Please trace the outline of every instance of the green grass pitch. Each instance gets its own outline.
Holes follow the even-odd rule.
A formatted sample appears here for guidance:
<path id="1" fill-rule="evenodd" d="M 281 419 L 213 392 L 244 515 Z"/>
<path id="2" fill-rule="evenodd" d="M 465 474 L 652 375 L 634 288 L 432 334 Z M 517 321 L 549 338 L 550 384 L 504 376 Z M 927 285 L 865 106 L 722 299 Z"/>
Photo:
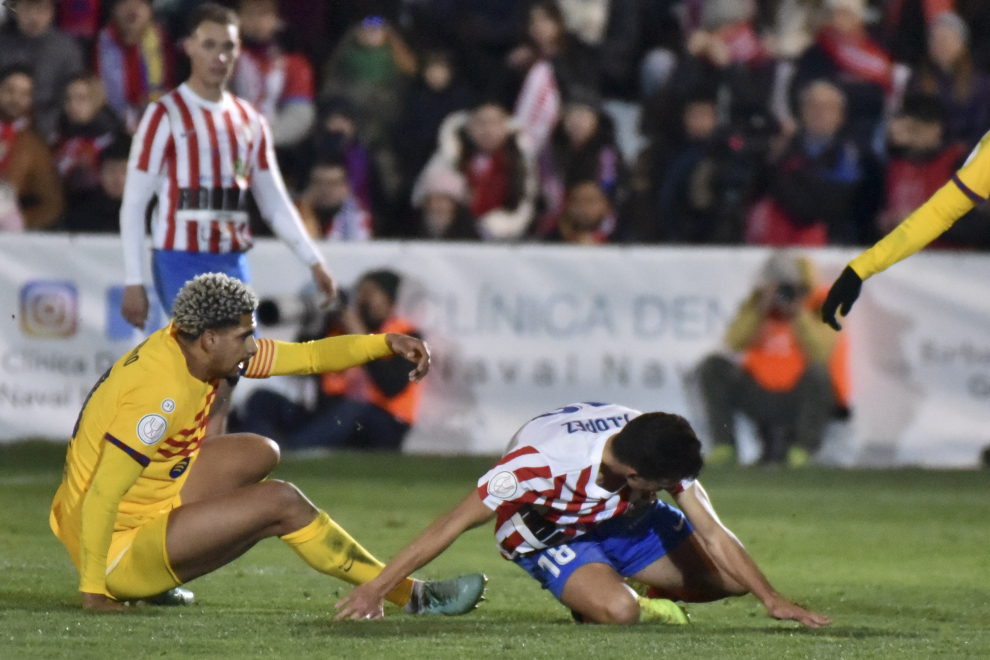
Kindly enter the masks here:
<path id="1" fill-rule="evenodd" d="M 990 658 L 990 473 L 943 471 L 771 471 L 738 468 L 706 471 L 701 477 L 725 523 L 739 536 L 781 592 L 835 619 L 831 629 L 810 632 L 794 624 L 770 620 L 752 596 L 688 608 L 694 623 L 682 629 L 646 625 L 621 629 L 573 625 L 567 611 L 522 571 L 497 555 L 490 527 L 472 531 L 420 574 L 426 578 L 483 570 L 490 578 L 487 601 L 478 611 L 460 618 L 413 618 L 392 608 L 384 622 L 332 623 L 333 605 L 350 587 L 312 571 L 278 540 L 266 540 L 228 567 L 191 583 L 198 604 L 184 608 L 139 608 L 121 615 L 91 615 L 80 610 L 76 575 L 64 551 L 48 529 L 48 506 L 58 483 L 65 448 L 39 443 L 0 447 L 0 659 L 36 658 L 129 660 L 133 658 L 387 658 L 391 660 L 458 658 L 644 659 L 649 658 Z M 343 454 L 332 458 L 284 461 L 275 476 L 292 481 L 380 558 L 387 559 L 437 516 L 460 501 L 490 464 L 490 459 L 384 456 Z"/>

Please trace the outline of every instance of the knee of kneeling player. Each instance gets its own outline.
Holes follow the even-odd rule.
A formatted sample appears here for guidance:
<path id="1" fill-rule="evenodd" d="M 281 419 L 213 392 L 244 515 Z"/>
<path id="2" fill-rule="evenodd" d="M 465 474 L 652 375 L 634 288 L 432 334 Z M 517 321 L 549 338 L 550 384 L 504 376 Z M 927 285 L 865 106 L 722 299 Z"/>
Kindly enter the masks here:
<path id="1" fill-rule="evenodd" d="M 274 441 L 266 437 L 256 434 L 246 434 L 245 444 L 254 457 L 260 471 L 266 475 L 272 471 L 278 464 L 280 460 L 280 449 L 278 444 Z"/>
<path id="2" fill-rule="evenodd" d="M 623 594 L 622 596 L 617 596 L 610 599 L 600 611 L 596 617 L 598 623 L 617 625 L 629 625 L 637 623 L 640 617 L 640 608 L 637 600 L 630 595 Z"/>

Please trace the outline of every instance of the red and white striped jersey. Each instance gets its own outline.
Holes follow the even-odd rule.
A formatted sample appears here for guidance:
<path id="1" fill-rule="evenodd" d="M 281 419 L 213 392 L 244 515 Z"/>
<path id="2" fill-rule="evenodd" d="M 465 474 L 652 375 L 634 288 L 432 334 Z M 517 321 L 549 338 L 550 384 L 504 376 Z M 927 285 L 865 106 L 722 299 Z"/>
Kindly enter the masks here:
<path id="1" fill-rule="evenodd" d="M 198 96 L 183 84 L 146 108 L 134 139 L 128 168 L 159 175 L 158 204 L 152 222 L 153 245 L 157 249 L 220 253 L 243 251 L 250 247 L 252 240 L 248 227 L 248 216 L 244 206 L 252 175 L 258 170 L 267 170 L 273 158 L 270 133 L 265 121 L 251 105 L 228 93 L 216 104 Z"/>
<path id="2" fill-rule="evenodd" d="M 586 533 L 598 523 L 624 514 L 642 495 L 625 485 L 613 493 L 596 484 L 604 448 L 608 439 L 641 412 L 618 405 L 597 403 L 575 403 L 539 416 L 522 427 L 513 439 L 506 454 L 478 483 L 478 492 L 485 505 L 496 512 L 496 541 L 503 556 L 508 559 L 566 542 Z M 694 480 L 686 480 L 680 484 L 680 491 L 689 487 Z"/>

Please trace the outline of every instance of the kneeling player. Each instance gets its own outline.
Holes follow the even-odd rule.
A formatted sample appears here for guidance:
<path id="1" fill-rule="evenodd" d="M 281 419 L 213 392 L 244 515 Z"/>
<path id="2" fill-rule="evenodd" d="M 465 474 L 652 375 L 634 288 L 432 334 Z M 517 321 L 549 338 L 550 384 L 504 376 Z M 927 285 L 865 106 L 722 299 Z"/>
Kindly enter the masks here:
<path id="1" fill-rule="evenodd" d="M 357 585 L 376 577 L 383 565 L 291 484 L 266 478 L 280 459 L 277 444 L 253 433 L 203 437 L 209 411 L 220 380 L 240 374 L 255 378 L 284 374 L 307 374 L 341 370 L 392 355 L 412 362 L 411 379 L 422 379 L 429 367 L 429 351 L 421 340 L 398 334 L 335 337 L 303 344 L 254 339 L 256 296 L 244 283 L 222 274 L 210 273 L 188 282 L 176 297 L 171 325 L 157 332 L 111 367 L 93 387 L 77 421 L 68 451 L 64 477 L 51 509 L 50 524 L 78 568 L 85 609 L 120 610 L 120 601 L 144 599 L 176 591 L 180 585 L 229 563 L 264 538 L 278 536 L 314 569 Z M 484 591 L 484 576 L 476 575 L 440 582 L 400 579 L 385 597 L 410 612 L 456 614 L 472 610 Z"/>
<path id="2" fill-rule="evenodd" d="M 704 602 L 752 592 L 774 618 L 795 620 L 814 628 L 830 624 L 829 618 L 794 605 L 773 589 L 736 537 L 720 521 L 697 477 L 702 467 L 701 445 L 687 421 L 680 416 L 656 412 L 644 414 L 617 405 L 584 403 L 567 406 L 530 420 L 515 436 L 502 460 L 479 481 L 477 490 L 400 553 L 376 578 L 361 586 L 337 604 L 340 618 L 381 618 L 383 600 L 402 580 L 446 549 L 462 532 L 497 518 L 495 533 L 501 553 L 533 576 L 584 622 L 627 624 L 652 618 L 667 623 L 687 623 L 686 616 L 672 600 Z M 637 597 L 622 578 L 632 578 L 648 586 L 654 598 Z M 657 490 L 666 490 L 674 496 L 680 511 L 656 499 Z"/>

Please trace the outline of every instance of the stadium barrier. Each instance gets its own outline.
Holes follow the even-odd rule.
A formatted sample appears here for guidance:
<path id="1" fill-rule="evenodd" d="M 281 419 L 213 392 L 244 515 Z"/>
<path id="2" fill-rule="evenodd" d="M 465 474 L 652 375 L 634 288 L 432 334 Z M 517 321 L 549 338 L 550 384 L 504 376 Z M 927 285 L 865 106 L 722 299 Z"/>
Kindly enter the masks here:
<path id="1" fill-rule="evenodd" d="M 433 370 L 426 380 L 419 420 L 406 445 L 407 452 L 499 454 L 518 427 L 532 416 L 574 401 L 614 401 L 640 409 L 681 412 L 703 427 L 699 406 L 690 386 L 694 369 L 704 356 L 720 349 L 725 327 L 749 292 L 768 253 L 763 249 L 545 246 L 376 242 L 364 244 L 326 244 L 321 247 L 339 282 L 347 288 L 366 270 L 388 266 L 405 276 L 399 307 L 423 329 L 433 350 Z M 920 255 L 869 281 L 848 323 L 854 392 L 852 421 L 833 433 L 826 452 L 831 462 L 846 465 L 976 466 L 990 435 L 990 256 L 942 253 Z M 0 443 L 36 436 L 67 441 L 83 400 L 98 377 L 144 336 L 119 317 L 122 271 L 121 248 L 116 236 L 5 235 L 0 240 Z M 254 286 L 262 298 L 300 295 L 309 280 L 307 270 L 279 242 L 260 239 L 248 257 Z M 854 253 L 838 249 L 807 252 L 818 266 L 822 282 L 830 282 Z M 291 340 L 297 329 L 292 323 L 261 329 L 261 335 Z M 148 331 L 162 327 L 167 317 L 154 301 Z M 265 385 L 297 389 L 298 379 L 273 379 Z M 239 401 L 261 382 L 247 382 L 237 388 Z"/>

